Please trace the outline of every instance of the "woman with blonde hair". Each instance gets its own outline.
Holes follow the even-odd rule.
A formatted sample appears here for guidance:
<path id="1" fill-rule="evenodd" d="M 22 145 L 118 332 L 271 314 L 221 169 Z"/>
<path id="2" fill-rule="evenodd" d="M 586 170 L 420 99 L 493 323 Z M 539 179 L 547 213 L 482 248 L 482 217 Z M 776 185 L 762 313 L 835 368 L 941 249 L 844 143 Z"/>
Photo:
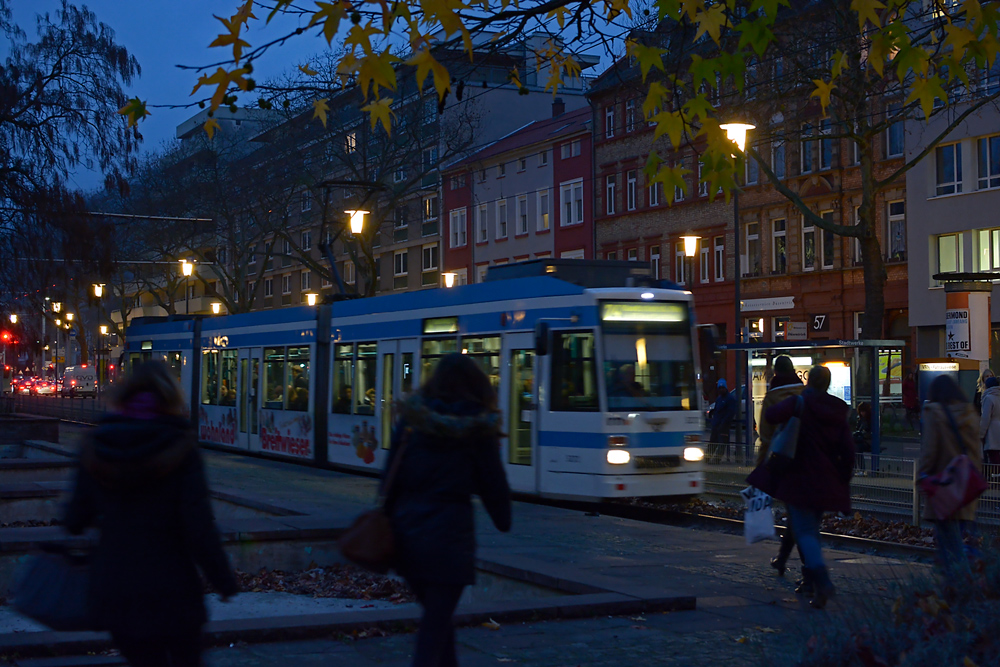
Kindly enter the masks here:
<path id="1" fill-rule="evenodd" d="M 977 384 L 976 392 L 973 398 L 973 405 L 978 415 L 982 415 L 982 399 L 986 389 L 986 381 L 990 378 L 994 377 L 993 371 L 987 366 L 982 372 Z"/>
<path id="2" fill-rule="evenodd" d="M 203 463 L 188 419 L 182 392 L 165 364 L 153 360 L 137 365 L 118 393 L 113 408 L 83 445 L 72 496 L 64 519 L 67 530 L 77 535 L 93 524 L 100 529 L 100 538 L 91 560 L 89 601 L 97 626 L 109 631 L 115 644 L 132 666 L 178 665 L 201 665 L 201 629 L 207 618 L 199 569 L 224 599 L 237 593 L 237 584 L 221 542 L 211 509 Z"/>

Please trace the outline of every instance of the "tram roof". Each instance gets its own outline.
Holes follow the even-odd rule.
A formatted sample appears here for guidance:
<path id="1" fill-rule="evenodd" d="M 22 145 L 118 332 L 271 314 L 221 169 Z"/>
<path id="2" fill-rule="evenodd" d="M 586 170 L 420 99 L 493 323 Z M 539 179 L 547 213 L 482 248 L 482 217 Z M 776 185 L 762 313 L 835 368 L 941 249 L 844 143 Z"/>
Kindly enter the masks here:
<path id="1" fill-rule="evenodd" d="M 716 349 L 724 351 L 772 351 L 802 349 L 841 349 L 876 348 L 880 349 L 889 348 L 902 348 L 906 346 L 906 341 L 900 340 L 884 340 L 880 339 L 864 340 L 854 340 L 832 339 L 831 340 L 797 341 L 751 343 L 717 344 Z"/>

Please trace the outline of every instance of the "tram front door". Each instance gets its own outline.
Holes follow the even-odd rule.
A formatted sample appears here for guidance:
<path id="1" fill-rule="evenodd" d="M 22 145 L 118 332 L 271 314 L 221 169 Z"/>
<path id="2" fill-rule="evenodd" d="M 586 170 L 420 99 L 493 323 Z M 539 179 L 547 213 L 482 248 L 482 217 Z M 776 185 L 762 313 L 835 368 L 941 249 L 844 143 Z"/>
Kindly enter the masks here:
<path id="1" fill-rule="evenodd" d="M 532 333 L 519 333 L 505 336 L 503 353 L 506 363 L 502 364 L 501 392 L 500 403 L 504 418 L 503 430 L 507 435 L 501 440 L 501 456 L 505 466 L 509 483 L 514 491 L 534 493 L 538 491 L 537 430 L 537 398 L 536 387 L 534 337 Z"/>
<path id="2" fill-rule="evenodd" d="M 237 442 L 237 446 L 254 451 L 260 451 L 259 429 L 261 348 L 242 348 L 239 353 L 239 388 L 238 409 L 239 435 Z"/>

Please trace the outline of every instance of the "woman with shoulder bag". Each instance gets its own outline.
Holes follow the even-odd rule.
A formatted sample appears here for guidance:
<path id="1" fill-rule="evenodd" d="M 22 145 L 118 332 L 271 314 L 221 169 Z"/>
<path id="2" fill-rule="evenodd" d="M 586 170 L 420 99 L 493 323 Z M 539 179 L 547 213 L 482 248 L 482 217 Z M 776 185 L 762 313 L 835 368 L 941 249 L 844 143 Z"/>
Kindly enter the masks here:
<path id="1" fill-rule="evenodd" d="M 207 618 L 200 570 L 225 600 L 239 591 L 221 542 L 212 512 L 202 459 L 188 421 L 182 392 L 165 364 L 150 360 L 137 366 L 122 386 L 115 401 L 116 408 L 105 417 L 83 446 L 73 493 L 66 512 L 65 525 L 75 535 L 94 523 L 100 530 L 100 539 L 90 561 L 89 601 L 97 626 L 109 630 L 114 642 L 128 662 L 136 667 L 179 665 L 194 667 L 201 664 L 201 629 Z"/>
<path id="2" fill-rule="evenodd" d="M 947 468 L 954 458 L 965 452 L 975 468 L 982 465 L 979 443 L 980 423 L 975 410 L 953 378 L 941 375 L 932 382 L 929 389 L 929 401 L 925 404 L 922 414 L 923 428 L 918 473 L 921 477 L 938 475 Z M 925 503 L 924 518 L 934 523 L 939 562 L 946 572 L 965 560 L 963 532 L 972 528 L 979 500 L 975 500 L 959 509 L 950 519 L 940 520 L 934 515 L 929 504 Z"/>
<path id="3" fill-rule="evenodd" d="M 423 608 L 413 663 L 414 667 L 457 666 L 452 616 L 465 586 L 474 583 L 476 546 L 472 495 L 479 495 L 496 528 L 506 533 L 511 528 L 511 496 L 500 456 L 499 423 L 496 394 L 484 372 L 467 356 L 452 354 L 442 358 L 430 379 L 404 406 L 402 417 L 395 431 L 386 470 L 391 470 L 396 456 L 403 455 L 388 490 L 385 505 L 391 523 L 396 546 L 396 568 L 414 592 Z"/>
<path id="4" fill-rule="evenodd" d="M 982 395 L 981 414 L 979 429 L 980 437 L 982 444 L 984 462 L 992 466 L 1000 465 L 1000 380 L 992 376 L 985 380 L 985 388 Z M 992 468 L 990 472 L 995 476 L 1000 473 L 1000 469 Z"/>

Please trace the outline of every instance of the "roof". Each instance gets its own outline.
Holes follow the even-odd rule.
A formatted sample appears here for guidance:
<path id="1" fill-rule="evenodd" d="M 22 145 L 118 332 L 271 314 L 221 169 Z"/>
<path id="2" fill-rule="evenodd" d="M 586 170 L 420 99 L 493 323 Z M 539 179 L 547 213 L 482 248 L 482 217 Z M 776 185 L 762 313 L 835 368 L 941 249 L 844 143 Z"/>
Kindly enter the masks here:
<path id="1" fill-rule="evenodd" d="M 576 110 L 564 113 L 556 117 L 532 122 L 498 140 L 466 158 L 448 166 L 449 170 L 488 160 L 493 157 L 518 149 L 578 133 L 588 131 L 588 124 L 591 119 L 591 108 L 587 106 Z"/>

